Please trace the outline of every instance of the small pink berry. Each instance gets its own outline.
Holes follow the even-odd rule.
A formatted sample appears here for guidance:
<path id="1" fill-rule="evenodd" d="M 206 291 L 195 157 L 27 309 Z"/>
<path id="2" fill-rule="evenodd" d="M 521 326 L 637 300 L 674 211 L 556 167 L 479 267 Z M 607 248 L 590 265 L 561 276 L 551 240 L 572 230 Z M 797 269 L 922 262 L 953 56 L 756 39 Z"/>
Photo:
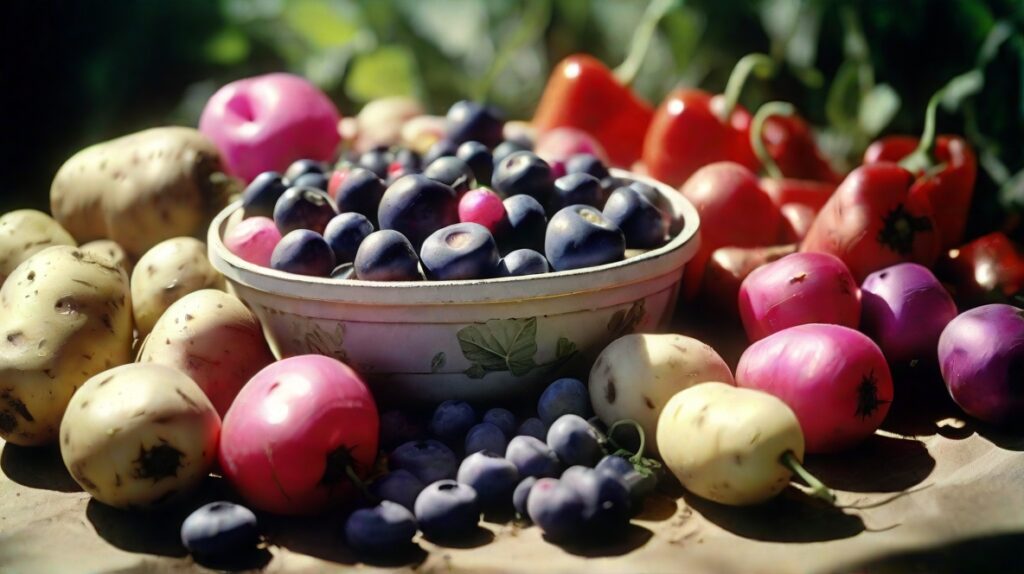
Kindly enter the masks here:
<path id="1" fill-rule="evenodd" d="M 491 189 L 479 188 L 466 192 L 460 200 L 458 207 L 460 222 L 470 222 L 479 224 L 485 227 L 496 237 L 505 230 L 508 224 L 507 214 L 501 197 Z"/>
<path id="2" fill-rule="evenodd" d="M 274 222 L 266 217 L 252 217 L 242 221 L 229 230 L 223 240 L 225 245 L 229 251 L 246 261 L 260 266 L 269 267 L 272 253 L 282 236 Z"/>

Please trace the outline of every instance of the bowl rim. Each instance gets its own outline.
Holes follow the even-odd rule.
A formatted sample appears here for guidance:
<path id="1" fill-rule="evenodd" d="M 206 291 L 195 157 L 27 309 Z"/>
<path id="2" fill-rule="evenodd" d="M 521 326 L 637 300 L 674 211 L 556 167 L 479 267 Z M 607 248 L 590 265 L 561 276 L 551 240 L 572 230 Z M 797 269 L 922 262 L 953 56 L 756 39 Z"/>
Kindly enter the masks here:
<path id="1" fill-rule="evenodd" d="M 645 281 L 677 271 L 690 260 L 700 247 L 700 218 L 694 206 L 673 188 L 652 178 L 613 167 L 610 171 L 613 176 L 639 181 L 653 186 L 683 219 L 683 228 L 665 245 L 633 257 L 598 266 L 526 276 L 467 280 L 388 282 L 312 277 L 288 273 L 260 266 L 244 260 L 228 250 L 222 240 L 222 231 L 230 217 L 241 207 L 241 200 L 233 202 L 218 213 L 209 226 L 207 239 L 209 259 L 213 266 L 231 282 L 260 291 L 284 297 L 357 305 L 447 305 L 493 303 L 568 296 L 593 291 L 598 291 Z"/>

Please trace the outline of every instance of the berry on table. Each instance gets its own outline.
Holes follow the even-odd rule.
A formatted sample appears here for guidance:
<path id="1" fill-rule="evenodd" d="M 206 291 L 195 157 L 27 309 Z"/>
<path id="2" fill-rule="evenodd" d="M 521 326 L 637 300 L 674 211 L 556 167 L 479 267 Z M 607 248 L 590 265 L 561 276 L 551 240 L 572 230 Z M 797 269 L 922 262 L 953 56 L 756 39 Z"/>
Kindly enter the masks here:
<path id="1" fill-rule="evenodd" d="M 455 478 L 457 467 L 457 458 L 452 450 L 439 441 L 428 439 L 429 440 L 412 441 L 401 445 L 392 452 L 388 459 L 390 470 L 405 470 L 411 473 L 423 483 L 428 484 L 444 479 Z"/>
<path id="2" fill-rule="evenodd" d="M 592 411 L 588 389 L 580 380 L 571 378 L 563 378 L 555 381 L 546 388 L 539 399 L 537 408 L 540 419 L 547 425 L 553 424 L 557 419 L 566 414 L 575 414 L 585 419 L 591 416 Z"/>
<path id="3" fill-rule="evenodd" d="M 415 516 L 423 533 L 430 538 L 443 540 L 457 538 L 470 534 L 478 527 L 481 511 L 476 491 L 470 486 L 451 480 L 440 480 L 429 485 L 420 493 L 415 503 Z"/>
<path id="4" fill-rule="evenodd" d="M 417 531 L 416 521 L 412 512 L 404 506 L 385 500 L 375 507 L 356 510 L 347 519 L 344 529 L 347 542 L 352 549 L 365 554 L 380 555 L 397 551 L 410 545 Z"/>
<path id="5" fill-rule="evenodd" d="M 224 501 L 208 503 L 193 512 L 182 523 L 180 534 L 182 543 L 188 551 L 197 556 L 211 558 L 230 558 L 241 553 L 255 549 L 259 541 L 259 534 L 257 518 L 253 512 L 244 506 Z"/>

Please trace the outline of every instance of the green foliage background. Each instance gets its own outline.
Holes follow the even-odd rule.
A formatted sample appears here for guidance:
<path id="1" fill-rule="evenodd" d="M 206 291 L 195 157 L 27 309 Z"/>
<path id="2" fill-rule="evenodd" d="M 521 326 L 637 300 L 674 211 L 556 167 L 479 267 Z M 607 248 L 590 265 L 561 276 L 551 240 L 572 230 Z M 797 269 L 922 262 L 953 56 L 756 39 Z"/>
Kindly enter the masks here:
<path id="1" fill-rule="evenodd" d="M 569 53 L 589 51 L 613 67 L 623 60 L 646 0 L 201 0 L 78 2 L 18 0 L 5 4 L 2 35 L 0 112 L 6 181 L 0 185 L 0 209 L 46 206 L 50 179 L 64 159 L 85 145 L 157 124 L 195 124 L 206 98 L 221 84 L 237 78 L 282 69 L 304 74 L 330 93 L 344 114 L 352 115 L 371 98 L 395 94 L 414 94 L 439 113 L 457 99 L 482 96 L 504 108 L 510 117 L 529 118 L 552 66 Z M 845 2 L 821 0 L 689 0 L 663 20 L 634 88 L 653 104 L 678 84 L 721 90 L 735 61 L 753 51 L 768 52 L 786 65 L 776 78 L 749 83 L 741 101 L 751 108 L 771 99 L 791 101 L 819 128 L 823 146 L 841 163 L 850 166 L 878 133 L 919 133 L 927 98 L 952 77 L 976 66 L 984 41 L 999 21 L 1010 36 L 984 68 L 985 89 L 955 112 L 940 111 L 939 130 L 966 133 L 983 157 L 972 230 L 1005 227 L 1019 234 L 1017 210 L 1024 202 L 1024 4 L 1021 0 L 871 0 Z"/>

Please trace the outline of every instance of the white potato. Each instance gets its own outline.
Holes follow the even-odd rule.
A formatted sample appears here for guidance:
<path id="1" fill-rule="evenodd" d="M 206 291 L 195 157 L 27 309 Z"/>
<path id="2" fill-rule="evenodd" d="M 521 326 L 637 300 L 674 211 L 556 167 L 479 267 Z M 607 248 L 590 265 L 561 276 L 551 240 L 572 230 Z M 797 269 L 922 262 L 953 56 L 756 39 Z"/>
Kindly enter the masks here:
<path id="1" fill-rule="evenodd" d="M 759 503 L 773 497 L 786 488 L 791 478 L 791 471 L 779 461 L 789 451 L 801 463 L 804 455 L 804 439 L 796 416 L 788 406 L 778 398 L 760 391 L 735 387 L 724 383 L 707 382 L 679 392 L 664 407 L 657 427 L 657 442 L 664 462 L 684 487 L 698 496 L 729 505 L 747 505 Z"/>
<path id="2" fill-rule="evenodd" d="M 158 505 L 186 494 L 195 488 L 208 474 L 215 460 L 221 421 L 215 410 L 200 388 L 186 375 L 169 367 L 153 364 L 129 364 L 101 373 L 88 380 L 73 397 L 60 428 L 60 444 L 63 461 L 75 481 L 100 502 L 120 508 L 138 508 Z"/>
<path id="3" fill-rule="evenodd" d="M 717 381 L 734 384 L 733 376 L 727 364 L 710 346 L 696 339 L 677 334 L 630 334 L 615 340 L 601 352 L 590 373 L 589 390 L 595 413 L 607 426 L 623 419 L 632 419 L 639 423 L 646 434 L 647 454 L 657 455 L 657 447 L 653 438 L 657 428 L 659 414 L 667 401 L 678 392 L 699 383 Z"/>
<path id="4" fill-rule="evenodd" d="M 131 274 L 133 267 L 132 263 L 127 253 L 119 244 L 112 240 L 103 239 L 89 242 L 81 245 L 80 248 L 83 252 L 93 253 L 110 258 L 116 264 L 124 268 L 129 275 Z"/>
<path id="5" fill-rule="evenodd" d="M 75 240 L 59 223 L 43 212 L 27 209 L 9 212 L 0 216 L 0 286 L 4 283 L 8 275 L 21 263 L 36 253 L 51 246 L 60 245 L 76 246 Z"/>
<path id="6" fill-rule="evenodd" d="M 239 299 L 222 291 L 206 289 L 190 293 L 170 306 L 157 323 L 141 349 L 139 362 L 154 362 L 178 369 L 195 381 L 211 401 L 219 414 L 223 416 L 242 387 L 260 370 L 275 360 L 266 342 L 258 319 Z"/>
<path id="7" fill-rule="evenodd" d="M 60 420 L 72 395 L 90 376 L 131 360 L 132 329 L 128 281 L 125 271 L 104 257 L 97 257 L 72 246 L 54 246 L 34 255 L 17 267 L 0 290 L 0 437 L 18 445 L 40 445 L 56 442 Z"/>
<path id="8" fill-rule="evenodd" d="M 131 287 L 135 325 L 141 339 L 145 337 L 153 328 L 159 318 L 173 303 L 189 293 L 202 289 L 225 289 L 224 277 L 213 268 L 208 259 L 206 245 L 199 240 L 189 237 L 178 237 L 161 242 L 145 253 L 136 265 L 131 277 Z"/>

